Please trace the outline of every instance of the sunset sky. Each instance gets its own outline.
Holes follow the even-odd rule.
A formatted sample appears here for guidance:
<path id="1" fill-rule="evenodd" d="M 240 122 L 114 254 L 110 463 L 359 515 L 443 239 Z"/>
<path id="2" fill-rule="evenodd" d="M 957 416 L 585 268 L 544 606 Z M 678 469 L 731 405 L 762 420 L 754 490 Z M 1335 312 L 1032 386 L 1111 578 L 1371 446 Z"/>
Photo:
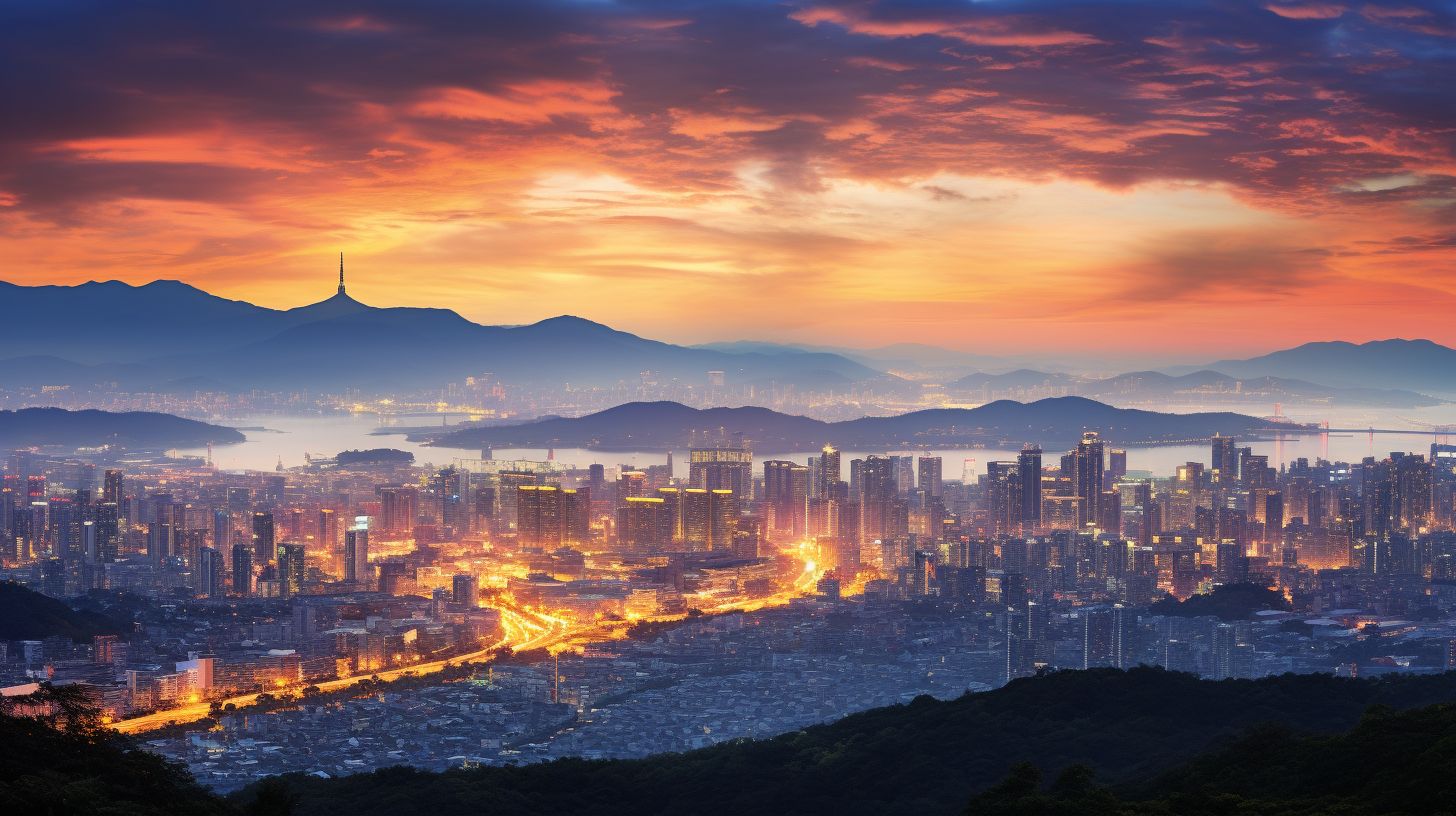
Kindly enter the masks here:
<path id="1" fill-rule="evenodd" d="M 0 279 L 29 284 L 179 279 L 221 295 L 282 308 L 330 295 L 338 250 L 348 253 L 351 294 L 370 304 L 448 306 L 481 323 L 521 323 L 570 312 L 653 338 L 683 342 L 754 338 L 864 346 L 910 341 L 990 353 L 1068 349 L 1217 357 L 1317 340 L 1422 337 L 1456 344 L 1456 10 L 1452 3 L 946 2 L 128 2 L 14 1 L 0 9 Z"/>

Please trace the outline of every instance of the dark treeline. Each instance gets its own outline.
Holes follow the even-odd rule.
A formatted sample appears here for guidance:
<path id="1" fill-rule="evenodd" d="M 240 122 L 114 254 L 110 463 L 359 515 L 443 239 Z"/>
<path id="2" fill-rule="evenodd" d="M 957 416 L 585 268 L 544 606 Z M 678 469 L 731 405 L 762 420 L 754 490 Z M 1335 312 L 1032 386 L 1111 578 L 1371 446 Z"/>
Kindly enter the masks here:
<path id="1" fill-rule="evenodd" d="M 944 702 L 923 698 L 768 740 L 735 742 L 684 754 L 625 761 L 566 760 L 522 767 L 480 768 L 438 774 L 398 768 L 331 780 L 299 775 L 268 779 L 225 800 L 200 789 L 184 772 L 101 728 L 60 691 L 68 715 L 44 721 L 0 713 L 0 813 L 208 814 L 213 813 L 379 816 L 566 813 L 601 816 L 649 813 L 740 814 L 1093 814 L 1431 814 L 1451 811 L 1456 764 L 1456 673 L 1363 680 L 1307 675 L 1213 682 L 1152 668 L 1063 672 L 1015 681 L 1003 689 Z"/>
<path id="2" fill-rule="evenodd" d="M 591 816 L 644 813 L 745 814 L 927 814 L 960 812 L 974 794 L 1001 785 L 1022 761 L 1055 782 L 1070 766 L 1087 766 L 1088 778 L 1076 790 L 1124 806 L 1096 785 L 1114 785 L 1121 796 L 1161 797 L 1163 790 L 1146 786 L 1177 771 L 1183 763 L 1216 761 L 1199 755 L 1235 743 L 1265 723 L 1303 734 L 1330 735 L 1356 726 L 1373 705 L 1398 710 L 1456 700 L 1456 674 L 1374 680 L 1347 680 L 1324 675 L 1282 676 L 1253 681 L 1202 681 L 1192 676 L 1145 668 L 1126 672 L 1110 669 L 1059 673 L 1017 681 L 1000 690 L 945 702 L 923 698 L 906 705 L 878 709 L 767 741 L 730 743 L 690 753 L 627 761 L 565 761 L 515 768 L 483 768 L 435 774 L 400 767 L 333 781 L 293 775 L 284 779 L 302 814 L 365 816 L 570 813 Z M 1006 813 L 1021 813 L 1016 797 L 1002 791 Z M 1041 787 L 1023 791 L 1043 797 Z M 248 802 L 247 790 L 236 801 Z"/>

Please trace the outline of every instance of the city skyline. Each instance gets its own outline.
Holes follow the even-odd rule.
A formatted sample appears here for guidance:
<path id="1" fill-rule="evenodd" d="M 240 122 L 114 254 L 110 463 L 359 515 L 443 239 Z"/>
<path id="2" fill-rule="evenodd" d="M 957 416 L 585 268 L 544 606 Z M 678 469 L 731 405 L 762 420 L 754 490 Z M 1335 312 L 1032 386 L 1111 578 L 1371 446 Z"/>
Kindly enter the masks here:
<path id="1" fill-rule="evenodd" d="M 25 813 L 510 816 L 1060 814 L 1447 813 L 1456 747 L 1456 165 L 1456 0 L 339 0 L 212 2 L 0 2 L 0 435 L 0 800 Z"/>
<path id="2" fill-rule="evenodd" d="M 867 346 L 912 341 L 976 351 L 1080 349 L 1129 356 L 1154 345 L 1167 353 L 1256 353 L 1316 340 L 1423 336 L 1456 343 L 1441 317 L 1452 307 L 1450 88 L 1452 12 L 1440 3 L 1388 7 L 1326 3 L 1101 5 L 1029 2 L 995 4 L 536 4 L 531 8 L 314 4 L 302 9 L 97 8 L 63 22 L 56 7 L 8 7 L 3 31 L 8 102 L 27 114 L 0 128 L 0 237 L 10 281 L 27 284 L 174 279 L 276 308 L 311 302 L 337 250 L 349 253 L 351 294 L 375 305 L 450 305 L 479 323 L 518 324 L 566 312 L 677 343 L 743 339 Z M 1228 332 L 1229 309 L 1258 331 Z"/>

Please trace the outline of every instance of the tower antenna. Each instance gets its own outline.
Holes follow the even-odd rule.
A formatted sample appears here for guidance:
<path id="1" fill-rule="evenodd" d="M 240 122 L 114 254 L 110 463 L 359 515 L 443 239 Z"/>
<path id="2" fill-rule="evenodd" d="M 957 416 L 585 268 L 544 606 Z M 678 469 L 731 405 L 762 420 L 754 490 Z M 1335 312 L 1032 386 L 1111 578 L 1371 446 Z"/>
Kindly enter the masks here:
<path id="1" fill-rule="evenodd" d="M 345 295 L 344 270 L 344 262 L 343 251 L 340 254 L 339 276 L 338 295 L 342 296 Z"/>

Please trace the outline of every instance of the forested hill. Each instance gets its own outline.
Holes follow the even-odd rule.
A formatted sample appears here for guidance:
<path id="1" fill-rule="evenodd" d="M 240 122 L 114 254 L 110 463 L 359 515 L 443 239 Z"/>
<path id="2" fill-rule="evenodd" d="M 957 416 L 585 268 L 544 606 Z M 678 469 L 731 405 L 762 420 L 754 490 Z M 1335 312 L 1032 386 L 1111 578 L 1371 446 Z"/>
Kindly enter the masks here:
<path id="1" fill-rule="evenodd" d="M 943 703 L 925 698 L 764 741 L 731 743 L 700 751 L 629 761 L 568 760 L 523 767 L 462 770 L 436 774 L 399 768 L 332 780 L 299 775 L 268 779 L 225 800 L 198 788 L 181 770 L 137 749 L 96 724 L 66 732 L 0 713 L 0 813 L 88 814 L 346 814 L 350 816 L 505 816 L 568 813 L 577 816 L 672 814 L 975 814 L 979 816 L 1116 815 L 1451 814 L 1456 791 L 1456 706 L 1456 673 L 1365 681 L 1311 675 L 1214 682 L 1155 669 L 1104 669 L 1019 680 L 999 690 Z"/>
<path id="2" fill-rule="evenodd" d="M 878 709 L 770 740 L 732 743 L 694 752 L 632 761 L 566 761 L 516 768 L 485 768 L 436 774 L 401 768 L 335 780 L 296 776 L 286 778 L 303 814 L 362 816 L 571 813 L 580 816 L 656 813 L 728 814 L 947 814 L 960 812 L 972 797 L 1000 783 L 1018 762 L 1031 761 L 1051 776 L 1074 764 L 1087 764 L 1099 781 L 1128 787 L 1167 777 L 1175 793 L 1182 777 L 1164 775 L 1268 722 L 1303 733 L 1326 734 L 1352 728 L 1372 704 L 1401 709 L 1456 699 L 1456 674 L 1375 681 L 1345 680 L 1319 675 L 1215 683 L 1156 669 L 1071 671 L 1012 683 L 1003 689 L 947 702 L 920 699 L 908 705 Z M 1136 795 L 1165 797 L 1165 789 L 1138 788 Z M 1019 814 L 1017 799 L 1013 794 L 1001 803 Z M 1456 740 L 1456 723 L 1445 733 Z"/>
<path id="3" fill-rule="evenodd" d="M 4 448 L 57 445 L 71 448 L 110 445 L 155 449 L 245 442 L 246 437 L 235 429 L 162 413 L 148 412 L 116 412 L 37 407 L 0 411 L 0 445 Z"/>
<path id="4" fill-rule="evenodd" d="M 56 636 L 69 638 L 75 641 L 85 641 L 96 635 L 110 634 L 119 635 L 126 634 L 131 626 L 94 611 L 73 609 L 64 602 L 47 596 L 10 581 L 2 581 L 0 585 L 0 640 L 37 640 Z"/>

